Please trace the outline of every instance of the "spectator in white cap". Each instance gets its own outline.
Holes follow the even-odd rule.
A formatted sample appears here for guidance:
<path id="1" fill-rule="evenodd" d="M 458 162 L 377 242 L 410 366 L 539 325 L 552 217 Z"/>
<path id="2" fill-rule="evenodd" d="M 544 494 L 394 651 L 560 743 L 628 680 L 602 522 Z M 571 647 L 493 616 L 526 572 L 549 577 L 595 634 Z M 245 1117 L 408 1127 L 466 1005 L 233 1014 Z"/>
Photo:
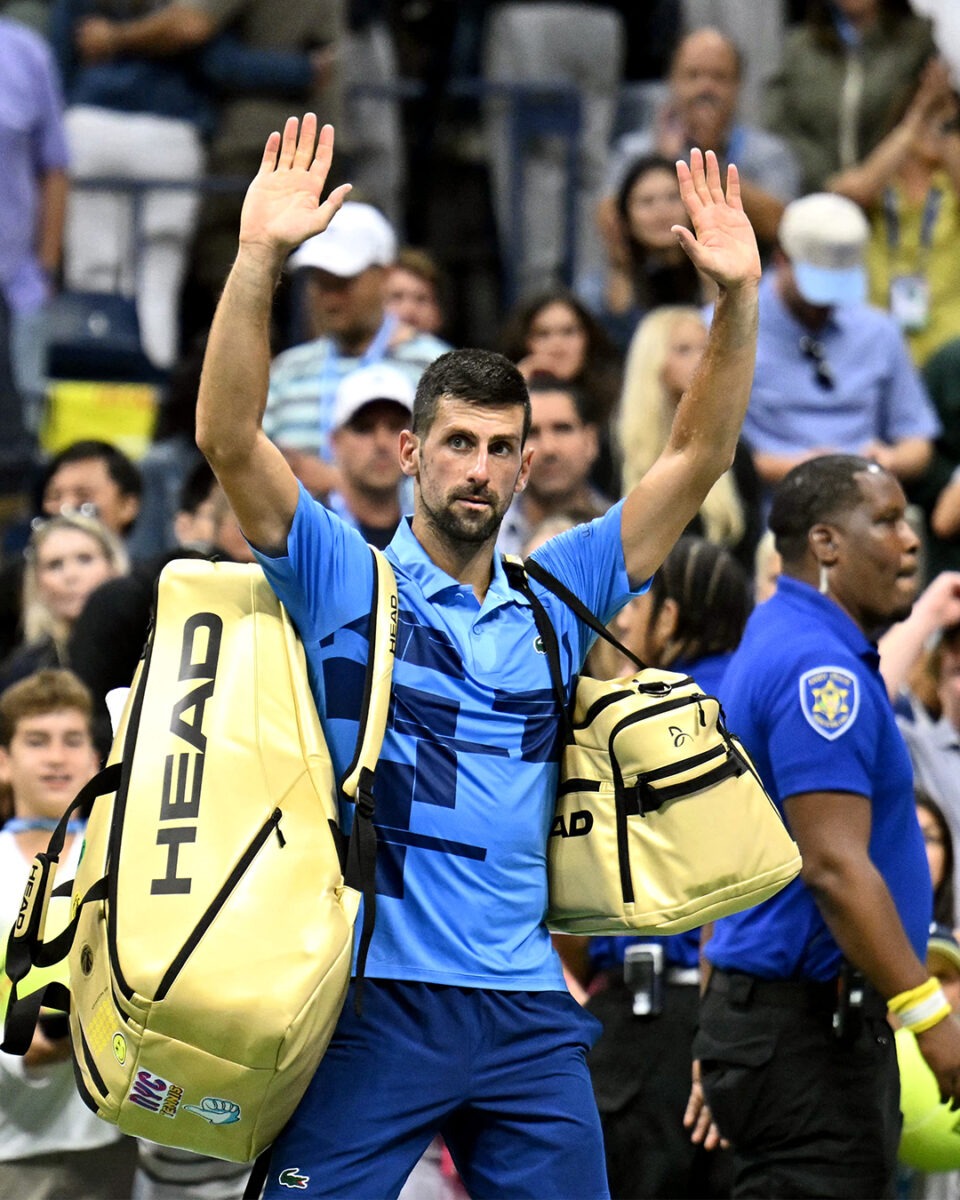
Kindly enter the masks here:
<path id="1" fill-rule="evenodd" d="M 414 390 L 423 369 L 450 346 L 434 336 L 419 332 L 385 311 L 387 274 L 397 255 L 396 235 L 386 218 L 372 205 L 347 201 L 324 232 L 304 242 L 289 259 L 289 270 L 305 273 L 305 292 L 310 318 L 318 336 L 279 355 L 272 364 L 268 399 L 263 429 L 286 454 L 296 474 L 313 494 L 327 494 L 338 489 L 341 481 L 333 460 L 332 437 L 337 387 L 347 375 L 359 368 L 387 362 L 403 374 Z"/>
<path id="2" fill-rule="evenodd" d="M 352 372 L 341 381 L 336 392 L 331 440 L 340 484 L 323 498 L 325 505 L 362 533 L 366 541 L 384 550 L 391 540 L 402 515 L 402 474 L 398 449 L 400 431 L 410 427 L 415 390 L 407 374 L 395 365 L 379 362 Z"/>
<path id="3" fill-rule="evenodd" d="M 920 476 L 930 461 L 933 439 L 940 430 L 939 420 L 912 362 L 899 327 L 889 314 L 866 304 L 867 282 L 864 258 L 869 229 L 861 209 L 849 199 L 828 193 L 814 193 L 789 203 L 781 219 L 772 267 L 765 272 L 760 289 L 760 321 L 756 369 L 743 435 L 753 452 L 757 473 L 770 488 L 798 463 L 821 454 L 837 452 L 864 455 L 905 481 Z"/>

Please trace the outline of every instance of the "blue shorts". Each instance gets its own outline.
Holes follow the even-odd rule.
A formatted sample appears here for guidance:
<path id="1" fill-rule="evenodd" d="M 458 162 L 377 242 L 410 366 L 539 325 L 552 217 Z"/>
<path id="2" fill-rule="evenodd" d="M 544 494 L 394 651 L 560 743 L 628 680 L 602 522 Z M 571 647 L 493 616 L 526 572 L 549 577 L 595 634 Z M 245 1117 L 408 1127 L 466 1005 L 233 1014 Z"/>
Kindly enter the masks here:
<path id="1" fill-rule="evenodd" d="M 602 1026 L 565 992 L 506 992 L 384 980 L 365 980 L 362 1017 L 354 1012 L 352 986 L 331 1044 L 297 1110 L 274 1145 L 264 1198 L 274 1200 L 293 1194 L 349 1200 L 385 1200 L 396 1197 L 416 1162 L 437 1133 L 442 1134 L 472 1200 L 601 1200 L 608 1197 L 601 1128 L 585 1057 Z"/>

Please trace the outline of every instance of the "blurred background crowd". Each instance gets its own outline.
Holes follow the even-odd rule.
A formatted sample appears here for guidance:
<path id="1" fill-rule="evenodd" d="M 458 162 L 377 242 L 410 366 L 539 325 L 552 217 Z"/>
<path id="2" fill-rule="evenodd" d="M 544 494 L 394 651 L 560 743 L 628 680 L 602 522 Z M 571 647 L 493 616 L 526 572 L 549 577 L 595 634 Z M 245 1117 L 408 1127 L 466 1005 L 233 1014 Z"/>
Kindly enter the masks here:
<path id="1" fill-rule="evenodd" d="M 497 348 L 517 363 L 532 390 L 534 469 L 502 528 L 501 549 L 514 553 L 607 510 L 654 462 L 706 343 L 712 296 L 670 230 L 686 221 L 673 163 L 696 145 L 738 165 L 743 200 L 764 252 L 759 353 L 749 411 L 734 465 L 710 492 L 671 573 L 620 619 L 622 638 L 655 665 L 721 657 L 735 648 L 750 608 L 776 588 L 777 560 L 766 526 L 771 488 L 798 462 L 831 451 L 865 455 L 902 481 L 921 545 L 925 589 L 912 614 L 881 646 L 884 675 L 912 756 L 943 929 L 957 926 L 960 807 L 960 8 L 950 0 L 123 0 L 5 0 L 0 3 L 0 709 L 7 808 L 28 786 L 11 766 L 18 727 L 63 708 L 82 714 L 101 756 L 111 743 L 106 694 L 129 682 L 143 643 L 156 574 L 176 554 L 251 557 L 227 504 L 193 444 L 193 416 L 205 335 L 235 248 L 240 204 L 268 133 L 308 109 L 337 127 L 334 179 L 355 187 L 330 229 L 292 254 L 280 288 L 265 427 L 309 490 L 383 547 L 411 502 L 394 452 L 421 371 L 450 345 Z M 141 1150 L 137 1195 L 235 1195 L 237 1175 Z M 586 990 L 604 973 L 603 947 L 581 956 L 578 983 Z M 30 1156 L 0 1117 L 0 1165 Z M 455 1189 L 436 1149 L 420 1187 Z M 81 1122 L 77 1144 L 33 1139 L 36 1156 L 92 1145 Z M 597 1084 L 611 1122 L 627 1100 Z M 68 668 L 89 691 L 60 693 Z M 55 698 L 31 697 L 38 671 Z M 60 770 L 67 791 L 87 766 Z M 623 669 L 599 657 L 596 671 Z"/>

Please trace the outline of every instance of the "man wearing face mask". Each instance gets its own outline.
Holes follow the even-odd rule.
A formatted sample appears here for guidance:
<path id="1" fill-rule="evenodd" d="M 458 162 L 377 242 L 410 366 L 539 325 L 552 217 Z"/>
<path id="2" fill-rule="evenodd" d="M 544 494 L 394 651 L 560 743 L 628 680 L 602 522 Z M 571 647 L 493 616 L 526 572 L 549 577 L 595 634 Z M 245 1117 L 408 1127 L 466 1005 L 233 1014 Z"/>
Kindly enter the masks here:
<path id="1" fill-rule="evenodd" d="M 864 256 L 869 229 L 862 211 L 849 199 L 826 193 L 815 193 L 788 204 L 780 225 L 773 267 L 765 273 L 760 290 L 760 319 L 757 362 L 743 436 L 753 449 L 755 469 L 765 485 L 772 488 L 794 465 L 827 451 L 861 455 L 878 463 L 902 482 L 918 478 L 926 468 L 941 424 L 907 351 L 903 336 L 892 316 L 865 303 L 867 283 Z"/>

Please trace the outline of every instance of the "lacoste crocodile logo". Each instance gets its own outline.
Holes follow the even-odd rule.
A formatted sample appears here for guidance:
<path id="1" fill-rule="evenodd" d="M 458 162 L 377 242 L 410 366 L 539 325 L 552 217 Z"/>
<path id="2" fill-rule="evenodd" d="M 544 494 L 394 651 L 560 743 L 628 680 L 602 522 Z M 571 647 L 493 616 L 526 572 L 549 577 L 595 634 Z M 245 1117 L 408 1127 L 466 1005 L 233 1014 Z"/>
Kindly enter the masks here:
<path id="1" fill-rule="evenodd" d="M 280 1172 L 278 1179 L 281 1186 L 292 1189 L 299 1190 L 306 1190 L 311 1177 L 299 1173 L 299 1167 L 287 1168 Z"/>

